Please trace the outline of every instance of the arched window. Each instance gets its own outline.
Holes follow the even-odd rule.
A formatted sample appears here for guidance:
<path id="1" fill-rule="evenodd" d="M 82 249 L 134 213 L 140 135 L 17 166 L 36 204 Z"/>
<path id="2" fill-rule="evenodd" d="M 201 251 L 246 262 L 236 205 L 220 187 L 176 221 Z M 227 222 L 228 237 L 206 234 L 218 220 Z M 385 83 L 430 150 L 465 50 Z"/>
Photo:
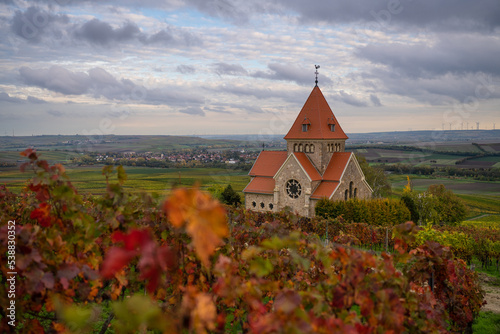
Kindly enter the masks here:
<path id="1" fill-rule="evenodd" d="M 301 144 L 299 144 L 299 152 L 302 152 L 303 150 L 303 145 Z"/>
<path id="2" fill-rule="evenodd" d="M 257 204 L 256 203 L 254 200 L 252 203 L 253 208 L 254 207 L 255 208 Z"/>
<path id="3" fill-rule="evenodd" d="M 272 210 L 273 210 L 274 205 L 271 203 L 269 205 L 269 209 Z"/>
<path id="4" fill-rule="evenodd" d="M 352 198 L 353 192 L 353 181 L 351 181 L 349 185 L 349 198 Z"/>
<path id="5" fill-rule="evenodd" d="M 357 198 L 357 188 L 355 188 L 354 191 L 354 198 Z"/>
<path id="6" fill-rule="evenodd" d="M 298 144 L 294 144 L 294 152 L 297 152 L 298 150 Z"/>
<path id="7" fill-rule="evenodd" d="M 307 144 L 305 144 L 305 152 L 308 153 L 309 153 L 309 145 Z"/>
<path id="8" fill-rule="evenodd" d="M 349 200 L 348 199 L 348 191 L 346 188 L 345 193 L 345 201 Z"/>
<path id="9" fill-rule="evenodd" d="M 265 206 L 265 205 L 262 201 L 260 204 L 261 208 L 264 208 Z"/>
<path id="10" fill-rule="evenodd" d="M 310 152 L 313 153 L 314 153 L 315 148 L 313 144 L 311 144 L 310 147 Z"/>

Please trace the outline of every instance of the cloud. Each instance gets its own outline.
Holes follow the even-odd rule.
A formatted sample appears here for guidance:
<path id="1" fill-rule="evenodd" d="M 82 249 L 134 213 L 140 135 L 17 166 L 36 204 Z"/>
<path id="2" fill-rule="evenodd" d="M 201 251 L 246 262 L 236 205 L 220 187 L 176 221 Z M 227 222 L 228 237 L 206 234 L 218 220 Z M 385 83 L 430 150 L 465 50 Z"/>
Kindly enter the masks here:
<path id="1" fill-rule="evenodd" d="M 244 105 L 240 105 L 238 108 L 242 109 L 248 113 L 256 114 L 254 113 L 260 114 L 264 113 L 264 112 L 261 107 L 249 105 L 249 106 Z"/>
<path id="2" fill-rule="evenodd" d="M 184 3 L 189 7 L 195 8 L 199 11 L 213 17 L 223 19 L 237 25 L 243 25 L 248 23 L 252 18 L 252 17 L 266 13 L 271 13 L 279 11 L 279 7 L 272 1 L 255 0 L 251 1 L 239 0 L 185 0 Z"/>
<path id="3" fill-rule="evenodd" d="M 199 107 L 191 107 L 187 108 L 178 110 L 179 112 L 191 115 L 205 116 L 205 112 Z"/>
<path id="4" fill-rule="evenodd" d="M 49 90 L 67 95 L 80 95 L 88 92 L 91 82 L 88 74 L 81 72 L 72 72 L 60 66 L 55 65 L 47 69 L 32 69 L 28 67 L 22 67 L 19 71 L 22 78 L 25 84 L 38 87 L 45 88 Z"/>
<path id="5" fill-rule="evenodd" d="M 63 14 L 56 14 L 32 5 L 24 11 L 18 10 L 14 12 L 10 26 L 10 30 L 16 35 L 33 44 L 40 43 L 44 38 L 63 46 L 74 44 L 74 40 L 85 41 L 90 44 L 107 48 L 126 43 L 139 43 L 143 45 L 157 45 L 169 47 L 181 46 L 186 47 L 194 47 L 203 45 L 202 38 L 188 29 L 171 25 L 167 25 L 163 28 L 153 32 L 145 32 L 135 23 L 126 19 L 121 25 L 117 26 L 97 18 L 82 22 L 78 20 L 78 16 L 70 16 Z"/>
<path id="6" fill-rule="evenodd" d="M 434 45 L 420 44 L 406 44 L 398 43 L 372 44 L 357 49 L 355 53 L 358 57 L 366 59 L 376 64 L 382 64 L 411 76 L 442 75 L 448 73 L 455 73 L 459 74 L 479 72 L 500 74 L 500 38 L 496 36 L 486 36 L 475 34 L 445 34 L 440 36 L 439 40 Z"/>
<path id="7" fill-rule="evenodd" d="M 138 39 L 142 43 L 147 45 L 154 44 L 159 44 L 165 46 L 177 46 L 194 47 L 203 45 L 202 39 L 198 36 L 184 29 L 172 26 L 168 26 L 168 27 L 157 32 L 151 35 L 141 34 Z"/>
<path id="8" fill-rule="evenodd" d="M 50 110 L 46 110 L 46 113 L 53 116 L 58 117 L 60 117 L 64 115 L 64 113 L 58 110 L 52 109 L 48 109 Z"/>
<path id="9" fill-rule="evenodd" d="M 139 42 L 144 45 L 160 45 L 170 47 L 178 46 L 191 47 L 200 46 L 204 44 L 200 37 L 184 28 L 177 27 L 170 25 L 163 29 L 151 34 L 144 33 L 135 23 L 128 21 L 124 22 L 120 27 L 114 27 L 110 24 L 95 18 L 75 28 L 74 34 L 75 38 L 86 41 L 92 44 L 107 47 L 129 42 Z"/>
<path id="10" fill-rule="evenodd" d="M 406 76 L 404 73 L 399 73 L 389 69 L 380 69 L 372 69 L 369 74 L 364 75 L 364 79 L 374 80 L 378 92 L 382 92 L 388 94 L 393 94 L 412 98 L 420 102 L 428 103 L 432 105 L 439 105 L 450 104 L 458 101 L 463 102 L 471 98 L 482 100 L 500 98 L 500 79 L 481 73 L 477 73 L 457 74 L 449 73 L 442 75 L 423 77 Z"/>
<path id="11" fill-rule="evenodd" d="M 176 71 L 183 74 L 192 74 L 196 72 L 196 70 L 194 66 L 188 65 L 179 65 L 176 67 Z"/>
<path id="12" fill-rule="evenodd" d="M 362 0 L 347 2 L 340 0 L 317 0 L 312 3 L 301 0 L 255 0 L 251 1 L 239 0 L 144 0 L 140 2 L 140 7 L 170 10 L 182 8 L 187 9 L 194 9 L 212 17 L 225 20 L 236 25 L 245 25 L 255 18 L 261 18 L 264 14 L 286 16 L 297 15 L 300 21 L 307 24 L 324 22 L 335 25 L 350 23 L 354 23 L 359 25 L 366 24 L 375 29 L 382 29 L 395 26 L 415 29 L 430 28 L 440 30 L 487 30 L 492 31 L 500 26 L 500 7 L 497 0 L 442 0 L 438 1 L 426 0 L 419 1 L 405 0 Z M 134 0 L 83 0 L 78 3 L 90 3 L 94 6 L 139 6 L 138 2 Z M 39 2 L 54 3 L 54 0 L 38 0 Z M 73 1 L 63 0 L 70 5 Z M 13 3 L 9 0 L 2 0 L 4 2 Z"/>
<path id="13" fill-rule="evenodd" d="M 218 63 L 213 64 L 214 72 L 220 76 L 223 75 L 247 75 L 248 73 L 241 65 L 237 64 L 229 64 L 220 62 Z"/>
<path id="14" fill-rule="evenodd" d="M 25 99 L 18 98 L 16 97 L 12 97 L 8 94 L 4 92 L 0 92 L 0 101 L 14 103 L 23 103 L 42 104 L 47 103 L 45 100 L 41 99 L 31 96 L 27 96 L 27 98 Z"/>
<path id="15" fill-rule="evenodd" d="M 74 33 L 75 37 L 88 41 L 91 43 L 103 46 L 107 46 L 115 42 L 129 41 L 137 38 L 140 33 L 139 27 L 135 24 L 130 22 L 125 22 L 120 28 L 113 28 L 110 24 L 94 18 L 80 26 Z"/>
<path id="16" fill-rule="evenodd" d="M 8 94 L 4 92 L 0 92 L 0 101 L 14 103 L 23 103 L 26 101 L 20 98 L 12 97 Z"/>
<path id="17" fill-rule="evenodd" d="M 380 100 L 376 95 L 372 94 L 370 94 L 370 100 L 374 106 L 378 107 L 382 106 L 382 104 Z"/>
<path id="18" fill-rule="evenodd" d="M 45 104 L 48 102 L 46 101 L 32 96 L 28 96 L 27 99 L 28 102 L 35 104 Z"/>
<path id="19" fill-rule="evenodd" d="M 159 105 L 188 105 L 192 104 L 199 105 L 204 103 L 204 98 L 197 93 L 187 90 L 182 87 L 176 86 L 149 88 L 136 84 L 132 80 L 124 78 L 118 79 L 102 68 L 91 68 L 87 73 L 83 72 L 73 72 L 61 66 L 55 65 L 47 69 L 34 69 L 27 67 L 22 67 L 19 71 L 21 78 L 26 85 L 39 87 L 66 95 L 88 95 L 97 98 L 103 97 L 110 100 L 124 101 L 132 103 L 137 103 Z"/>
<path id="20" fill-rule="evenodd" d="M 366 107 L 368 106 L 367 102 L 361 100 L 354 96 L 350 94 L 345 92 L 344 90 L 340 90 L 337 95 L 332 95 L 334 99 L 353 106 L 360 107 Z"/>
<path id="21" fill-rule="evenodd" d="M 277 0 L 283 8 L 289 8 L 298 13 L 301 21 L 309 23 L 321 21 L 336 24 L 350 23 L 363 24 L 370 23 L 370 27 L 382 29 L 396 26 L 420 29 L 425 27 L 440 30 L 468 30 L 472 29 L 492 31 L 500 26 L 500 7 L 497 0 L 479 0 L 475 1 L 463 0 L 418 1 L 404 0 L 363 0 L 347 2 L 339 0 L 326 0 L 316 1 L 312 4 L 301 0 Z"/>
<path id="22" fill-rule="evenodd" d="M 300 85 L 305 85 L 310 86 L 314 82 L 314 78 L 311 73 L 313 72 L 304 68 L 293 65 L 288 64 L 270 63 L 268 66 L 269 71 L 257 71 L 251 74 L 252 77 L 259 78 L 263 78 L 272 80 L 276 80 L 291 81 L 296 83 Z M 320 74 L 319 78 L 319 82 L 327 85 L 332 84 L 332 80 L 325 76 Z"/>
<path id="23" fill-rule="evenodd" d="M 60 32 L 56 31 L 52 31 L 56 23 L 67 24 L 70 18 L 66 15 L 55 15 L 32 5 L 23 12 L 19 10 L 16 11 L 13 17 L 12 22 L 10 27 L 12 32 L 26 40 L 33 43 L 39 43 L 44 35 L 49 31 L 56 36 L 60 36 Z"/>
<path id="24" fill-rule="evenodd" d="M 272 88 L 256 88 L 259 86 L 257 85 L 248 84 L 244 85 L 229 84 L 227 85 L 220 85 L 210 89 L 214 93 L 219 93 L 221 92 L 233 94 L 239 96 L 252 96 L 258 99 L 265 99 L 278 98 L 286 100 L 295 102 L 299 101 L 297 95 L 293 91 L 270 89 Z"/>
<path id="25" fill-rule="evenodd" d="M 230 114 L 234 114 L 226 109 L 227 105 L 225 105 L 218 103 L 216 103 L 209 106 L 206 106 L 202 109 L 207 112 L 212 112 Z M 231 107 L 230 105 L 229 107 Z"/>

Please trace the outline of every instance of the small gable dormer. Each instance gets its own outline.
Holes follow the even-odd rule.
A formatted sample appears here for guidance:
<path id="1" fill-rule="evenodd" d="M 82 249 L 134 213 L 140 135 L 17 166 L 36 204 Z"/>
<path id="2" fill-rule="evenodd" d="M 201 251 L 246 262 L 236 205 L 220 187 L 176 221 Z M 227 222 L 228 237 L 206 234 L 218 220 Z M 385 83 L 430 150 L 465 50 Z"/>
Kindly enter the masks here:
<path id="1" fill-rule="evenodd" d="M 330 129 L 331 132 L 335 132 L 335 125 L 336 127 L 335 120 L 332 118 L 328 118 L 328 125 Z"/>
<path id="2" fill-rule="evenodd" d="M 302 132 L 306 132 L 310 129 L 311 123 L 309 119 L 309 118 L 306 117 L 302 123 Z"/>

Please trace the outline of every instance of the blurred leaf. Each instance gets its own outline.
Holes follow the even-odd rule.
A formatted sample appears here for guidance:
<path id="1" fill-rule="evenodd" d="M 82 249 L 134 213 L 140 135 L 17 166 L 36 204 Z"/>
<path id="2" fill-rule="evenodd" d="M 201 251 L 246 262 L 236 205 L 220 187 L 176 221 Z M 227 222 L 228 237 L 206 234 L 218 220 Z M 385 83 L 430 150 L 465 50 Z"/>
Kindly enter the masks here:
<path id="1" fill-rule="evenodd" d="M 259 277 L 262 277 L 267 275 L 271 273 L 274 269 L 272 264 L 270 260 L 259 257 L 255 259 L 250 263 L 250 272 L 254 274 Z"/>
<path id="2" fill-rule="evenodd" d="M 219 202 L 210 197 L 210 195 L 203 193 L 197 188 L 189 189 L 181 188 L 183 189 L 176 189 L 164 204 L 164 209 L 172 225 L 179 228 L 185 225 L 187 233 L 192 237 L 192 241 L 197 255 L 205 267 L 209 267 L 209 258 L 214 252 L 216 248 L 223 243 L 222 238 L 228 236 L 229 231 L 226 221 L 226 212 Z"/>

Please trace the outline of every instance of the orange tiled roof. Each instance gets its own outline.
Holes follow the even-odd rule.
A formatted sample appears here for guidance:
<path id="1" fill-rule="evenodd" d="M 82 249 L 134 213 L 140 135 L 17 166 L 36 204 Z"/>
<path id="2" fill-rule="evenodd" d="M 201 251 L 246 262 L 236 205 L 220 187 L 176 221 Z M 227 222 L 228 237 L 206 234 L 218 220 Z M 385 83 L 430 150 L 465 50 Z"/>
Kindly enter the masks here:
<path id="1" fill-rule="evenodd" d="M 334 152 L 326 169 L 323 175 L 323 180 L 335 181 L 339 181 L 344 171 L 351 156 L 352 152 Z"/>
<path id="2" fill-rule="evenodd" d="M 339 181 L 322 181 L 310 197 L 311 198 L 316 199 L 320 199 L 324 197 L 329 198 L 334 192 L 340 183 Z"/>
<path id="3" fill-rule="evenodd" d="M 274 190 L 275 185 L 275 181 L 273 178 L 267 177 L 254 177 L 250 182 L 245 188 L 243 192 L 253 193 L 257 193 L 272 194 Z"/>
<path id="4" fill-rule="evenodd" d="M 340 126 L 322 93 L 318 86 L 315 86 L 291 128 L 284 139 L 349 139 Z M 302 130 L 302 124 L 308 124 L 308 131 L 304 132 Z M 335 124 L 335 131 L 331 132 L 330 124 Z"/>
<path id="5" fill-rule="evenodd" d="M 322 178 L 318 171 L 317 170 L 313 165 L 305 153 L 301 152 L 297 152 L 293 153 L 297 159 L 311 179 L 313 181 L 321 180 Z"/>
<path id="6" fill-rule="evenodd" d="M 262 176 L 273 177 L 285 161 L 287 157 L 287 151 L 262 151 L 259 155 L 249 173 L 250 176 Z"/>

